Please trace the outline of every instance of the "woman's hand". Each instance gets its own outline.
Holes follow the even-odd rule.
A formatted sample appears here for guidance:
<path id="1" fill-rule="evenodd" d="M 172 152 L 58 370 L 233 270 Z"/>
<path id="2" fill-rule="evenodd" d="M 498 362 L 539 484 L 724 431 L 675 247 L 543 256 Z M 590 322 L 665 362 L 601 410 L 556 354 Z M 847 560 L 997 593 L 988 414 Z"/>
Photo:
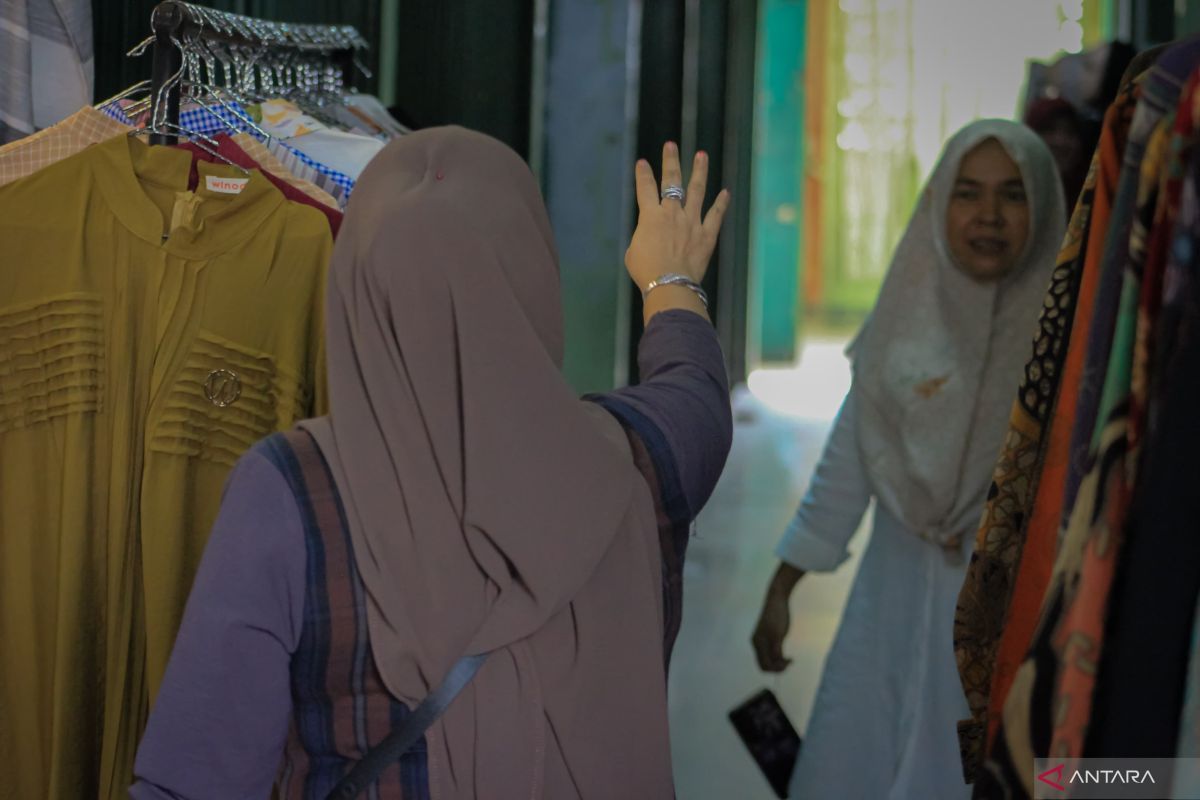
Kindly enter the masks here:
<path id="1" fill-rule="evenodd" d="M 663 176 L 660 192 L 651 165 L 646 160 L 638 160 L 635 171 L 639 215 L 638 223 L 625 257 L 627 272 L 642 292 L 652 281 L 669 273 L 682 274 L 699 283 L 705 276 L 730 199 L 728 190 L 721 191 L 706 215 L 702 217 L 701 208 L 707 183 L 708 159 L 704 152 L 697 152 L 684 203 L 672 198 L 659 199 L 668 186 L 683 186 L 678 147 L 669 141 L 663 148 Z M 675 287 L 663 287 L 652 294 Z"/>
<path id="2" fill-rule="evenodd" d="M 784 657 L 782 648 L 789 631 L 791 621 L 789 603 L 791 594 L 798 580 L 803 576 L 803 572 L 785 563 L 781 563 L 768 588 L 761 613 L 752 638 L 752 643 L 759 667 L 765 672 L 778 673 L 786 669 L 792 660 Z"/>

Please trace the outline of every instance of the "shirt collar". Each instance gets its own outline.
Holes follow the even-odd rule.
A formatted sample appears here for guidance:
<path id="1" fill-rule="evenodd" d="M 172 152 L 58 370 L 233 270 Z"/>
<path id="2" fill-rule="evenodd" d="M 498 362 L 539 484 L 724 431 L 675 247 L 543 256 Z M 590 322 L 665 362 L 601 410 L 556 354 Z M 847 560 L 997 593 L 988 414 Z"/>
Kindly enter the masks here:
<path id="1" fill-rule="evenodd" d="M 109 205 L 122 224 L 138 237 L 174 256 L 189 258 L 206 258 L 234 248 L 254 234 L 285 201 L 283 196 L 259 171 L 251 171 L 243 190 L 235 195 L 208 190 L 206 177 L 246 179 L 245 173 L 229 165 L 201 162 L 198 166 L 200 181 L 195 194 L 200 198 L 194 224 L 176 229 L 164 241 L 162 212 L 144 190 L 143 183 L 150 183 L 182 192 L 187 190 L 193 156 L 186 151 L 166 146 L 151 146 L 132 136 L 117 136 L 92 148 L 93 157 L 89 159 L 95 179 Z"/>

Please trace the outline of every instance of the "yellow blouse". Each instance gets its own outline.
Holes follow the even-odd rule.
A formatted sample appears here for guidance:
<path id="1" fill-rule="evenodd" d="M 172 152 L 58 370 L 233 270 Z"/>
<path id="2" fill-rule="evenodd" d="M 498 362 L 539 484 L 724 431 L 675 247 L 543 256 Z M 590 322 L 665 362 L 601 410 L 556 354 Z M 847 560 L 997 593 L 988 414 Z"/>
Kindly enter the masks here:
<path id="1" fill-rule="evenodd" d="M 321 212 L 286 200 L 258 171 L 247 177 L 229 166 L 200 162 L 198 190 L 187 192 L 190 154 L 121 135 L 0 188 L 0 578 L 0 763 L 0 798 L 126 797 L 138 738 L 162 675 L 229 468 L 254 441 L 307 416 L 324 413 L 323 294 L 332 238 Z"/>

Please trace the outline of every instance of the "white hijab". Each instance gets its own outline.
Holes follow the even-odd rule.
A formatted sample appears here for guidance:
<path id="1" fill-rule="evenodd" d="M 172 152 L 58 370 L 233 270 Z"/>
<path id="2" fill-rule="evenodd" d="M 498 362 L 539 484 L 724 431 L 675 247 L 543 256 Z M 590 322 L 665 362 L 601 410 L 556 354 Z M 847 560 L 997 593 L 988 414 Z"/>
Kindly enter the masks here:
<path id="1" fill-rule="evenodd" d="M 964 535 L 976 527 L 1008 424 L 1011 405 L 1031 350 L 1035 327 L 1065 230 L 1065 203 L 1053 156 L 1040 138 L 1024 125 L 1005 120 L 980 120 L 965 127 L 948 141 L 895 254 L 873 312 L 851 347 L 859 449 L 878 502 L 915 534 L 958 553 Z M 1019 168 L 1029 203 L 1030 235 L 1014 270 L 999 282 L 980 284 L 955 264 L 946 235 L 947 209 L 963 157 L 987 139 L 997 139 Z"/>

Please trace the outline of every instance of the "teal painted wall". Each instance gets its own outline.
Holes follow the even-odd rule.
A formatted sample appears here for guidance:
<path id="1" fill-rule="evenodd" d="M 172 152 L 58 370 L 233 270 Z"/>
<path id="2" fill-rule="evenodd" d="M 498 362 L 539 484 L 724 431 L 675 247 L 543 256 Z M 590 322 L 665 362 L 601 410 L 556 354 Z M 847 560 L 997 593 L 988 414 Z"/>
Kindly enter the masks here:
<path id="1" fill-rule="evenodd" d="M 760 5 L 753 191 L 750 326 L 757 335 L 757 361 L 790 361 L 794 358 L 800 311 L 800 258 L 803 229 L 803 138 L 805 109 L 804 80 L 807 0 L 766 0 Z"/>

